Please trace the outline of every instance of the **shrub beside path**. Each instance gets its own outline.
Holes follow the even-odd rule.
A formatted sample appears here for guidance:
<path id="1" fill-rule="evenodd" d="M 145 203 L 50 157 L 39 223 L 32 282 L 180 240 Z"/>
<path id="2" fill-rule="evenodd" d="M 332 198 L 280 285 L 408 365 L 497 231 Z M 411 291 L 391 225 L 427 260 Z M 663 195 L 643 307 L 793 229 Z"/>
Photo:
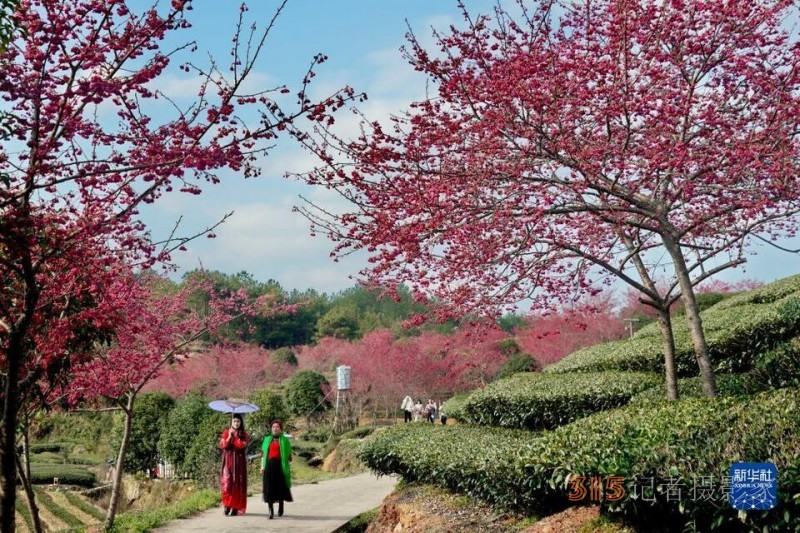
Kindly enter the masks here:
<path id="1" fill-rule="evenodd" d="M 397 478 L 386 476 L 378 478 L 370 472 L 354 476 L 329 480 L 314 484 L 299 485 L 292 487 L 294 502 L 285 504 L 285 516 L 278 518 L 276 507 L 274 520 L 268 520 L 268 510 L 259 493 L 248 498 L 247 514 L 234 517 L 225 517 L 221 507 L 211 509 L 190 518 L 177 520 L 153 531 L 157 533 L 206 532 L 222 533 L 226 532 L 237 533 L 283 531 L 289 530 L 300 533 L 328 533 L 343 525 L 357 515 L 379 506 L 385 497 L 393 491 Z"/>

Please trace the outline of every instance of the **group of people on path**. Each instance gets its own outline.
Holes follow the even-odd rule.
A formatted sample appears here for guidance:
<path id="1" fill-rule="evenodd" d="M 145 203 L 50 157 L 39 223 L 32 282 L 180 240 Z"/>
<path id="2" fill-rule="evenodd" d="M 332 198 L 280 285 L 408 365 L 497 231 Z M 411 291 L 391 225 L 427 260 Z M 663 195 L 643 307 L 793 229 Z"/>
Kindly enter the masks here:
<path id="1" fill-rule="evenodd" d="M 223 431 L 219 445 L 222 451 L 222 464 L 220 482 L 225 516 L 235 516 L 245 513 L 247 502 L 247 459 L 246 450 L 250 435 L 246 432 L 242 415 L 237 413 L 232 415 L 230 426 Z M 262 498 L 268 505 L 270 519 L 274 518 L 274 504 L 278 503 L 278 516 L 284 516 L 284 502 L 292 502 L 291 485 L 291 474 L 292 448 L 288 437 L 284 434 L 282 421 L 276 420 L 271 422 L 270 434 L 265 437 L 262 444 L 261 472 L 262 478 Z"/>
<path id="2" fill-rule="evenodd" d="M 415 422 L 423 420 L 427 420 L 431 423 L 435 423 L 438 413 L 442 425 L 446 425 L 447 421 L 447 417 L 441 406 L 442 401 L 438 404 L 430 398 L 427 403 L 423 406 L 421 398 L 415 403 L 411 395 L 406 395 L 401 404 L 401 408 L 404 413 L 404 422 L 407 423 L 413 421 Z"/>

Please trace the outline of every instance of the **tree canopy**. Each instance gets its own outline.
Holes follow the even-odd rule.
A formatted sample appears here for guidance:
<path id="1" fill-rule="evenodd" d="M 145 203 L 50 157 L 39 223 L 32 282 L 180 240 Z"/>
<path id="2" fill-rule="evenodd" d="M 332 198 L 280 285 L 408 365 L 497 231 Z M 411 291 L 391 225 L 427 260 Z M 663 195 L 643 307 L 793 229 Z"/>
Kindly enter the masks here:
<path id="1" fill-rule="evenodd" d="M 616 277 L 640 292 L 643 300 L 660 311 L 666 346 L 672 345 L 669 306 L 682 297 L 707 395 L 717 393 L 693 288 L 722 270 L 744 263 L 750 242 L 795 234 L 800 186 L 797 175 L 800 90 L 797 42 L 780 24 L 794 4 L 791 0 L 685 2 L 678 0 L 586 0 L 566 3 L 544 0 L 520 5 L 521 15 L 511 15 L 499 5 L 492 16 L 473 16 L 464 8 L 465 30 L 454 27 L 438 35 L 435 53 L 411 34 L 408 58 L 412 66 L 428 76 L 434 95 L 415 104 L 389 128 L 366 117 L 361 137 L 342 139 L 329 129 L 306 144 L 323 162 L 306 180 L 340 191 L 354 209 L 336 216 L 309 203 L 305 215 L 335 240 L 337 254 L 363 248 L 371 254 L 366 280 L 378 284 L 405 283 L 418 294 L 438 297 L 462 313 L 495 313 L 525 298 L 545 309 L 595 292 Z M 674 391 L 674 347 L 665 349 L 666 373 Z"/>

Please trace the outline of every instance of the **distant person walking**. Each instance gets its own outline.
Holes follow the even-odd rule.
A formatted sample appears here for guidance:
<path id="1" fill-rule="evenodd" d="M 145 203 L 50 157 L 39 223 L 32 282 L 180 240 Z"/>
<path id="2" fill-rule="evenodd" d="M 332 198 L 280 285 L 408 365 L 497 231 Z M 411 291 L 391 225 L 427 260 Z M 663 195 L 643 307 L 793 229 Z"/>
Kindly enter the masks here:
<path id="1" fill-rule="evenodd" d="M 284 516 L 284 502 L 292 502 L 291 487 L 291 474 L 290 463 L 292 459 L 291 443 L 283 431 L 283 423 L 279 420 L 274 420 L 271 425 L 271 434 L 265 437 L 262 446 L 262 457 L 261 468 L 263 487 L 263 500 L 269 505 L 269 520 L 274 518 L 274 503 L 278 501 L 278 517 Z"/>
<path id="2" fill-rule="evenodd" d="M 434 423 L 436 419 L 437 407 L 436 403 L 430 398 L 425 408 L 425 412 L 429 422 Z"/>
<path id="3" fill-rule="evenodd" d="M 249 436 L 245 430 L 242 415 L 237 413 L 232 416 L 230 426 L 221 435 L 219 446 L 222 450 L 222 466 L 220 483 L 225 516 L 235 516 L 239 513 L 245 513 L 247 500 L 247 467 L 246 452 Z"/>
<path id="4" fill-rule="evenodd" d="M 420 421 L 423 413 L 423 407 L 421 401 L 422 400 L 418 400 L 416 404 L 414 405 L 412 413 L 413 415 L 413 421 L 415 422 Z"/>
<path id="5" fill-rule="evenodd" d="M 411 396 L 407 395 L 403 400 L 401 404 L 401 408 L 404 413 L 404 423 L 409 423 L 412 419 L 412 411 L 414 407 L 414 403 Z"/>

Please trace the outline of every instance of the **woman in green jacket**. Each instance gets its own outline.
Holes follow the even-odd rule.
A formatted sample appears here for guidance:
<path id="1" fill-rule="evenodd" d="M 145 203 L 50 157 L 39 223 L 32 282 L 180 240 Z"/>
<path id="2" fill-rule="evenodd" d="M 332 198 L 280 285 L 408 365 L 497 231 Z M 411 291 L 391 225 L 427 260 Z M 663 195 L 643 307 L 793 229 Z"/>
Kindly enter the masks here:
<path id="1" fill-rule="evenodd" d="M 284 501 L 292 502 L 291 487 L 291 476 L 290 463 L 292 459 L 291 445 L 289 440 L 283 433 L 283 423 L 279 420 L 274 420 L 271 424 L 271 434 L 265 437 L 262 446 L 262 456 L 261 469 L 263 484 L 263 500 L 269 504 L 269 519 L 274 518 L 274 503 L 278 501 L 278 516 L 284 516 Z"/>

